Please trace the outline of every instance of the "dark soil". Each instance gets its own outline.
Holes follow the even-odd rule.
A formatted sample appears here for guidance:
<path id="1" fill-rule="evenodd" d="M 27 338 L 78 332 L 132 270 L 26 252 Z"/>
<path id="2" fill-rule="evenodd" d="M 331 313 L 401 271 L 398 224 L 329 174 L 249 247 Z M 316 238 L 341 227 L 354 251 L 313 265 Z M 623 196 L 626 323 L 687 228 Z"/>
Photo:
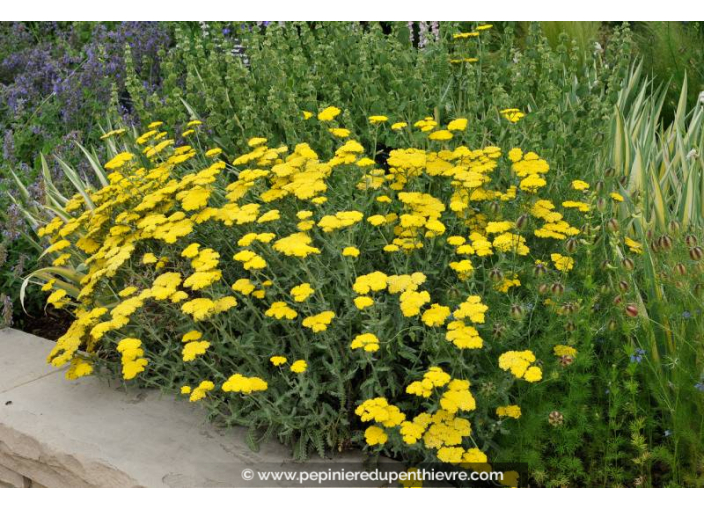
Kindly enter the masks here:
<path id="1" fill-rule="evenodd" d="M 65 310 L 47 309 L 44 314 L 32 317 L 25 316 L 19 329 L 31 334 L 51 340 L 56 340 L 66 332 L 70 325 L 73 319 L 72 315 Z"/>

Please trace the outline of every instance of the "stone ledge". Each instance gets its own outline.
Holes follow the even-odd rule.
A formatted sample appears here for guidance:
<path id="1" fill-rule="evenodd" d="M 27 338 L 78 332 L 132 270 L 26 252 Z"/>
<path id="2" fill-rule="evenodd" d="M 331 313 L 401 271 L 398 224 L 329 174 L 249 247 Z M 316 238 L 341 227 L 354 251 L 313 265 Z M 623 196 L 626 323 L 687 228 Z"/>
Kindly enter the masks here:
<path id="1" fill-rule="evenodd" d="M 92 377 L 70 382 L 64 378 L 64 370 L 47 366 L 45 359 L 52 346 L 50 341 L 12 329 L 0 330 L 0 487 L 253 487 L 260 484 L 243 480 L 242 469 L 265 465 L 297 470 L 288 449 L 277 443 L 262 444 L 258 452 L 252 452 L 245 444 L 246 429 L 221 430 L 206 422 L 204 411 L 198 406 L 150 391 L 113 387 Z M 361 465 L 363 458 L 360 453 L 350 453 L 326 462 Z M 294 486 L 293 482 L 282 482 L 277 485 Z"/>

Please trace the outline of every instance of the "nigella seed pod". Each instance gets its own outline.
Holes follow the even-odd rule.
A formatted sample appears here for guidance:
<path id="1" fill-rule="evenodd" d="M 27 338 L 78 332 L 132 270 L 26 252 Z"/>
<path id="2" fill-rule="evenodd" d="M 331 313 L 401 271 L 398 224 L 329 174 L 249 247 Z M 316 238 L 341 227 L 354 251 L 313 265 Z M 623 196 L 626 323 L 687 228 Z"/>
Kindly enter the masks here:
<path id="1" fill-rule="evenodd" d="M 638 309 L 634 304 L 630 304 L 626 306 L 625 311 L 628 316 L 634 318 L 638 316 Z"/>
<path id="2" fill-rule="evenodd" d="M 513 318 L 517 319 L 521 319 L 524 315 L 524 311 L 523 307 L 517 304 L 515 304 L 511 306 L 511 308 L 510 313 Z"/>
<path id="3" fill-rule="evenodd" d="M 702 296 L 704 293 L 704 284 L 701 283 L 697 283 L 694 287 L 694 291 L 695 295 L 700 296 Z"/>
<path id="4" fill-rule="evenodd" d="M 563 368 L 568 366 L 572 364 L 574 361 L 574 357 L 569 355 L 564 355 L 560 357 L 560 364 Z"/>
<path id="5" fill-rule="evenodd" d="M 668 225 L 668 229 L 670 233 L 675 234 L 679 231 L 681 227 L 680 223 L 674 220 L 671 220 Z"/>
<path id="6" fill-rule="evenodd" d="M 696 236 L 689 234 L 685 236 L 685 242 L 688 247 L 693 247 L 697 245 L 698 241 L 696 237 Z"/>
<path id="7" fill-rule="evenodd" d="M 526 214 L 522 214 L 516 221 L 516 226 L 518 229 L 522 229 L 527 223 L 530 217 Z"/>
<path id="8" fill-rule="evenodd" d="M 607 260 L 603 260 L 600 265 L 600 269 L 603 271 L 607 271 L 609 268 L 609 263 Z"/>
<path id="9" fill-rule="evenodd" d="M 494 337 L 499 338 L 500 338 L 504 335 L 506 327 L 498 323 L 495 323 L 492 329 L 492 333 Z"/>
<path id="10" fill-rule="evenodd" d="M 619 229 L 619 224 L 618 222 L 614 217 L 607 222 L 607 229 L 612 232 L 617 232 Z"/>
<path id="11" fill-rule="evenodd" d="M 564 417 L 563 414 L 558 411 L 554 411 L 549 414 L 548 420 L 550 425 L 554 427 L 558 427 L 563 425 L 564 421 Z"/>
<path id="12" fill-rule="evenodd" d="M 650 245 L 651 251 L 655 252 L 659 252 L 660 250 L 660 248 L 657 242 L 657 241 L 654 240 L 650 242 Z"/>
<path id="13" fill-rule="evenodd" d="M 605 284 L 600 287 L 600 293 L 603 294 L 608 294 L 610 290 L 609 286 Z"/>
<path id="14" fill-rule="evenodd" d="M 686 275 L 687 271 L 685 266 L 681 263 L 677 263 L 674 267 L 675 272 L 682 276 Z"/>
<path id="15" fill-rule="evenodd" d="M 629 290 L 630 286 L 625 280 L 621 280 L 618 285 L 619 288 L 621 292 L 626 292 Z"/>
<path id="16" fill-rule="evenodd" d="M 617 329 L 618 325 L 617 321 L 613 319 L 612 319 L 608 322 L 607 326 L 608 330 L 613 331 L 614 331 Z"/>
<path id="17" fill-rule="evenodd" d="M 563 294 L 565 289 L 564 287 L 565 286 L 560 283 L 554 283 L 551 287 L 551 292 L 555 295 L 561 295 Z"/>
<path id="18" fill-rule="evenodd" d="M 499 203 L 494 201 L 490 205 L 490 211 L 495 215 L 499 213 L 501 208 L 500 204 Z"/>
<path id="19" fill-rule="evenodd" d="M 597 211 L 598 210 L 601 212 L 605 211 L 607 202 L 602 198 L 598 198 L 596 202 Z"/>
<path id="20" fill-rule="evenodd" d="M 489 276 L 492 281 L 497 282 L 501 281 L 503 278 L 503 274 L 499 269 L 495 268 L 494 268 L 489 272 Z"/>
<path id="21" fill-rule="evenodd" d="M 579 308 L 577 304 L 573 303 L 569 303 L 565 305 L 564 304 L 564 308 L 566 312 L 567 313 L 571 313 L 569 314 L 576 312 L 578 309 Z"/>
<path id="22" fill-rule="evenodd" d="M 595 185 L 595 189 L 597 193 L 600 193 L 604 188 L 604 182 L 600 180 Z"/>
<path id="23" fill-rule="evenodd" d="M 578 247 L 578 242 L 575 238 L 572 238 L 568 239 L 565 245 L 566 251 L 570 253 L 573 253 L 577 251 Z"/>
<path id="24" fill-rule="evenodd" d="M 615 174 L 615 169 L 611 167 L 610 167 L 605 170 L 604 175 L 609 178 L 613 177 Z"/>
<path id="25" fill-rule="evenodd" d="M 628 180 L 627 176 L 621 176 L 618 181 L 621 187 L 626 187 Z"/>
<path id="26" fill-rule="evenodd" d="M 548 292 L 549 290 L 549 286 L 546 284 L 542 284 L 538 287 L 538 291 L 540 294 L 544 294 Z"/>
<path id="27" fill-rule="evenodd" d="M 547 268 L 544 263 L 541 262 L 536 264 L 534 268 L 534 272 L 535 276 L 539 277 L 545 275 L 547 272 Z"/>
<path id="28" fill-rule="evenodd" d="M 694 247 L 689 250 L 689 255 L 692 260 L 697 261 L 701 260 L 704 255 L 704 252 L 701 247 L 697 246 Z"/>
<path id="29" fill-rule="evenodd" d="M 568 321 L 566 325 L 565 326 L 565 330 L 569 332 L 572 332 L 576 330 L 576 326 L 573 321 Z"/>
<path id="30" fill-rule="evenodd" d="M 664 250 L 668 250 L 672 248 L 673 241 L 671 237 L 667 235 L 663 235 L 658 239 L 658 243 L 660 247 Z"/>
<path id="31" fill-rule="evenodd" d="M 623 300 L 622 296 L 618 295 L 613 300 L 613 305 L 618 306 Z"/>
<path id="32" fill-rule="evenodd" d="M 629 258 L 624 258 L 622 261 L 622 265 L 625 270 L 631 271 L 635 269 L 635 264 L 633 260 Z"/>

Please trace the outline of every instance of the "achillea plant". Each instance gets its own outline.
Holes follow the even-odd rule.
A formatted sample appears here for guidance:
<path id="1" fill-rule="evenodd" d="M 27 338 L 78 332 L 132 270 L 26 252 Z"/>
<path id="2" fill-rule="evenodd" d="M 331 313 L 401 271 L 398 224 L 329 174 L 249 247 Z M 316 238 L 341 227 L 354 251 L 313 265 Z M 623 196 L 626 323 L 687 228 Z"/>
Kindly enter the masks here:
<path id="1" fill-rule="evenodd" d="M 533 411 L 516 405 L 519 395 L 545 383 L 544 365 L 580 357 L 573 316 L 579 309 L 581 282 L 569 279 L 583 248 L 577 240 L 590 208 L 579 185 L 560 191 L 561 205 L 540 194 L 547 189 L 550 166 L 538 154 L 516 147 L 466 147 L 465 119 L 453 119 L 446 127 L 427 118 L 404 128 L 422 144 L 393 150 L 383 168 L 352 138 L 339 139 L 338 108 L 326 108 L 309 118 L 338 146 L 324 158 L 304 142 L 292 147 L 270 147 L 265 138 L 248 139 L 249 153 L 228 156 L 218 147 L 199 147 L 201 121 L 187 123 L 189 145 L 176 145 L 167 127 L 156 121 L 133 140 L 124 129 L 105 134 L 113 158 L 105 164 L 108 185 L 75 196 L 65 205 L 66 218 L 57 217 L 39 231 L 52 242 L 46 257 L 64 271 L 42 284 L 51 305 L 74 310 L 76 319 L 48 357 L 53 366 L 70 365 L 67 378 L 77 378 L 102 370 L 145 385 L 163 387 L 193 401 L 202 401 L 227 423 L 250 426 L 253 443 L 259 430 L 293 446 L 297 457 L 340 447 L 351 439 L 365 443 L 370 451 L 386 451 L 409 459 L 464 463 L 485 462 L 493 457 L 493 438 L 507 420 L 519 420 Z M 369 121 L 389 130 L 397 118 L 375 115 Z M 543 335 L 559 329 L 562 335 Z"/>

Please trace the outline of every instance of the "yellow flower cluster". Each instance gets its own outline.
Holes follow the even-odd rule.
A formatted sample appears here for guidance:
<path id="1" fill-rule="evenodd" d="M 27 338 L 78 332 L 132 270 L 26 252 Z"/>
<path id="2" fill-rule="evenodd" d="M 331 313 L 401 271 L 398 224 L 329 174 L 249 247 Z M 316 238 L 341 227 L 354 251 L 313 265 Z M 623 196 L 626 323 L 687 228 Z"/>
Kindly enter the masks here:
<path id="1" fill-rule="evenodd" d="M 141 340 L 134 338 L 125 338 L 118 343 L 117 350 L 122 355 L 121 357 L 123 376 L 125 380 L 133 379 L 138 374 L 144 371 L 149 361 L 144 357 L 144 353 Z"/>
<path id="2" fill-rule="evenodd" d="M 374 334 L 368 333 L 364 333 L 366 334 L 357 335 L 352 342 L 350 346 L 352 350 L 358 349 L 362 349 L 367 352 L 375 352 L 379 350 L 379 340 Z"/>
<path id="3" fill-rule="evenodd" d="M 235 392 L 245 394 L 250 394 L 254 392 L 258 392 L 267 390 L 268 386 L 267 382 L 258 377 L 247 377 L 240 374 L 233 374 L 222 386 L 222 390 L 226 392 Z"/>
<path id="4" fill-rule="evenodd" d="M 499 358 L 499 367 L 505 371 L 509 371 L 517 378 L 521 378 L 529 382 L 536 382 L 542 380 L 542 371 L 539 367 L 532 365 L 536 360 L 535 356 L 530 350 L 524 351 L 509 351 L 502 354 Z"/>
<path id="5" fill-rule="evenodd" d="M 496 409 L 497 416 L 502 417 L 507 417 L 517 419 L 521 418 L 521 410 L 519 406 L 515 405 L 510 405 L 508 406 L 503 406 Z"/>

